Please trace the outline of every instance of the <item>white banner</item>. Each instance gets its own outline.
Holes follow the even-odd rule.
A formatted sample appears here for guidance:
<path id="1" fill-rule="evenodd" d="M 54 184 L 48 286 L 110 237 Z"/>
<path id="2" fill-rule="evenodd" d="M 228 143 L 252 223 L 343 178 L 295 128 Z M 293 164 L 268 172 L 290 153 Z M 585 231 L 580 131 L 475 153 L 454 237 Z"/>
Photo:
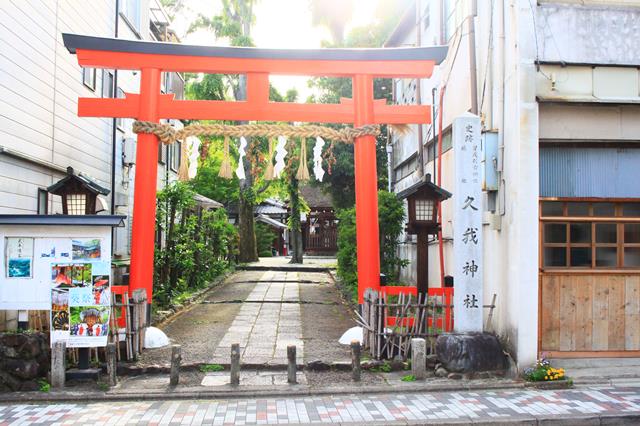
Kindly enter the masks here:
<path id="1" fill-rule="evenodd" d="M 452 139 L 453 143 L 455 168 L 454 203 L 453 223 L 454 233 L 454 323 L 456 332 L 481 332 L 483 328 L 483 264 L 482 249 L 483 245 L 482 224 L 482 215 L 481 138 L 480 132 L 481 126 L 479 117 L 471 114 L 465 114 L 453 120 Z"/>

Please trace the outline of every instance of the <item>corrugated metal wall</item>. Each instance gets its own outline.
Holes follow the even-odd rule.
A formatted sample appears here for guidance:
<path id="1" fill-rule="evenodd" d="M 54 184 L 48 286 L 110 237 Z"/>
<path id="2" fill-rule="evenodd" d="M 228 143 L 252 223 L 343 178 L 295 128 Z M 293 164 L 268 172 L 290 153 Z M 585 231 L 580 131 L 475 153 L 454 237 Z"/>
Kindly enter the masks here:
<path id="1" fill-rule="evenodd" d="M 548 147 L 540 146 L 540 197 L 547 197 L 640 197 L 640 148 L 610 148 L 570 147 Z"/>

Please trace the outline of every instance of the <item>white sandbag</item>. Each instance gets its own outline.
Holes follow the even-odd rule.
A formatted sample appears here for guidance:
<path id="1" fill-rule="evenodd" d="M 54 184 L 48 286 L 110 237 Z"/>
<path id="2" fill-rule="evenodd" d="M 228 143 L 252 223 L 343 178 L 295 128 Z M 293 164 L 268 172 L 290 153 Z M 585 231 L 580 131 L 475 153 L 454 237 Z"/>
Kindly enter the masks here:
<path id="1" fill-rule="evenodd" d="M 144 348 L 158 348 L 166 346 L 170 343 L 169 339 L 165 333 L 161 330 L 155 327 L 147 327 L 145 334 Z"/>
<path id="2" fill-rule="evenodd" d="M 345 345 L 350 345 L 353 340 L 356 340 L 362 343 L 363 337 L 363 331 L 362 327 L 355 326 L 349 329 L 339 338 L 339 343 Z"/>

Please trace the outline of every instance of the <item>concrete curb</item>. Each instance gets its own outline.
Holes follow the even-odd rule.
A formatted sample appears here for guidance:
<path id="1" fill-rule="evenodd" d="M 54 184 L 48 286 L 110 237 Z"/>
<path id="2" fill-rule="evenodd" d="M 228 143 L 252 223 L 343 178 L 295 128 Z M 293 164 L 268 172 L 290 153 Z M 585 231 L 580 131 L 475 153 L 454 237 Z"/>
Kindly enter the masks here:
<path id="1" fill-rule="evenodd" d="M 77 391 L 52 391 L 48 393 L 27 392 L 0 394 L 0 403 L 55 402 L 120 401 L 143 400 L 177 400 L 194 399 L 198 400 L 221 399 L 284 397 L 291 397 L 329 395 L 400 393 L 438 392 L 520 389 L 525 388 L 521 382 L 498 383 L 489 384 L 485 383 L 451 384 L 403 384 L 388 386 L 357 385 L 353 384 L 339 387 L 311 388 L 307 385 L 292 385 L 277 389 L 272 386 L 253 386 L 244 388 L 230 385 L 219 386 L 214 389 L 206 389 L 191 387 L 169 387 L 167 378 L 167 387 L 162 390 L 154 390 L 141 394 L 138 389 L 124 390 L 116 388 L 105 392 Z"/>

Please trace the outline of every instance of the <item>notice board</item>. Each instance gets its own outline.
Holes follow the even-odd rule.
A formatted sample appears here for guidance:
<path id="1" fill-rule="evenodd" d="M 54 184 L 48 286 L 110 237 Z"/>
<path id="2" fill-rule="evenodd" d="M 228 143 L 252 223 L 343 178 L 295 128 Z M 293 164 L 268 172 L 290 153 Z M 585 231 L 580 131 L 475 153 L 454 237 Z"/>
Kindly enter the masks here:
<path id="1" fill-rule="evenodd" d="M 106 346 L 109 332 L 111 309 L 111 226 L 72 226 L 2 225 L 0 229 L 0 253 L 4 254 L 0 267 L 0 309 L 19 310 L 50 310 L 51 343 L 62 340 L 67 342 L 67 347 L 91 347 Z"/>

